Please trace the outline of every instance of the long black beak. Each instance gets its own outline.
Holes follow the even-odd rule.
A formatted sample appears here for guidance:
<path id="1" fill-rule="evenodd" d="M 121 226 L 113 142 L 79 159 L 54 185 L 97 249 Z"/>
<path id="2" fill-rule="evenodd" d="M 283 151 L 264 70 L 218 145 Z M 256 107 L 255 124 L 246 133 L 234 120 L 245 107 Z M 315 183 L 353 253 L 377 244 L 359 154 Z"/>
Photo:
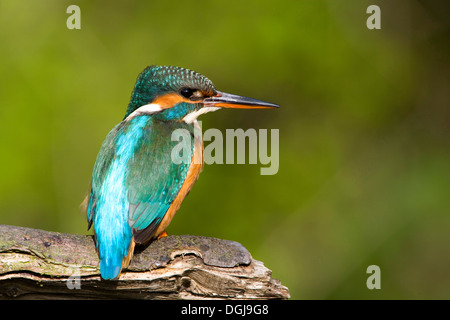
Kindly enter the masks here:
<path id="1" fill-rule="evenodd" d="M 210 97 L 203 100 L 204 106 L 210 106 L 228 108 L 256 109 L 269 108 L 279 108 L 279 105 L 251 98 L 236 95 L 222 92 L 218 91 L 216 96 Z"/>

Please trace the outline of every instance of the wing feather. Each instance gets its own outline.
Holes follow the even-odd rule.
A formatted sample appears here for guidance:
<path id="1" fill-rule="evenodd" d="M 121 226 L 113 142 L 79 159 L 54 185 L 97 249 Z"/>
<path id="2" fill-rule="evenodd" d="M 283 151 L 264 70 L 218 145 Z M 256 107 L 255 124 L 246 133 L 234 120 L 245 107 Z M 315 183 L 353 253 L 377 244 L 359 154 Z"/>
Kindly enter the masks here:
<path id="1" fill-rule="evenodd" d="M 143 136 L 134 156 L 130 161 L 129 166 L 129 171 L 126 183 L 128 189 L 129 211 L 129 223 L 133 230 L 136 243 L 142 243 L 148 241 L 153 235 L 173 201 L 176 197 L 182 186 L 190 166 L 190 162 L 186 163 L 177 164 L 172 161 L 172 151 L 178 143 L 186 143 L 183 149 L 184 152 L 188 152 L 188 159 L 192 158 L 194 146 L 192 141 L 172 141 L 172 134 L 173 130 L 182 128 L 188 130 L 193 138 L 193 126 L 179 122 L 174 124 L 161 121 L 153 121 Z"/>

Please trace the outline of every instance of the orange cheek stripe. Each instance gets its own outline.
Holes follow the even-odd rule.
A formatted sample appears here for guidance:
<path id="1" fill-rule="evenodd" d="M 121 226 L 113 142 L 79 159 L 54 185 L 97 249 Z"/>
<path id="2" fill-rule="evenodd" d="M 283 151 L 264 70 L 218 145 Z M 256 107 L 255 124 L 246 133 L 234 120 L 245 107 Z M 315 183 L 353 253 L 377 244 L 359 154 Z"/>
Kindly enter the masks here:
<path id="1" fill-rule="evenodd" d="M 176 93 L 169 93 L 171 94 L 167 94 L 157 97 L 152 103 L 159 105 L 161 108 L 165 109 L 170 108 L 179 103 L 183 101 L 183 97 L 182 97 Z"/>
<path id="2" fill-rule="evenodd" d="M 162 109 L 165 109 L 170 108 L 181 102 L 190 103 L 192 104 L 199 103 L 198 101 L 192 101 L 183 97 L 176 93 L 170 93 L 157 97 L 152 103 L 159 105 Z"/>

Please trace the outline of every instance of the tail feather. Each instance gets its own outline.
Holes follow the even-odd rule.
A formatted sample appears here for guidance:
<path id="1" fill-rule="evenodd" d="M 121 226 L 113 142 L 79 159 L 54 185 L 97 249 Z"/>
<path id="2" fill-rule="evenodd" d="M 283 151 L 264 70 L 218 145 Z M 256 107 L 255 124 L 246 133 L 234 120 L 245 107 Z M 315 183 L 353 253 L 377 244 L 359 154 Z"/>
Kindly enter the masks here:
<path id="1" fill-rule="evenodd" d="M 108 255 L 100 259 L 100 267 L 101 277 L 106 280 L 112 280 L 117 278 L 120 274 L 122 270 L 127 268 L 132 258 L 134 253 L 135 241 L 132 239 L 125 256 L 119 252 L 118 254 L 112 255 Z"/>
<path id="2" fill-rule="evenodd" d="M 119 262 L 115 261 L 108 261 L 107 259 L 103 259 L 101 260 L 100 261 L 100 265 L 101 277 L 106 280 L 112 280 L 118 277 L 121 271 L 122 267 L 122 261 L 120 260 Z"/>

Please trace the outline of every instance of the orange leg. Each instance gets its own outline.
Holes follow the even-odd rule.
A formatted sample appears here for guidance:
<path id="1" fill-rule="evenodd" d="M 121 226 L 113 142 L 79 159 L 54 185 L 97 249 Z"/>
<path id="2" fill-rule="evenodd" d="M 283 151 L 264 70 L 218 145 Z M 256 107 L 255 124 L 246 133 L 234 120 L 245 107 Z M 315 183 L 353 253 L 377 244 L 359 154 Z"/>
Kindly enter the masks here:
<path id="1" fill-rule="evenodd" d="M 168 235 L 166 231 L 164 231 L 160 234 L 159 234 L 157 238 L 158 240 L 164 237 L 167 237 Z"/>

